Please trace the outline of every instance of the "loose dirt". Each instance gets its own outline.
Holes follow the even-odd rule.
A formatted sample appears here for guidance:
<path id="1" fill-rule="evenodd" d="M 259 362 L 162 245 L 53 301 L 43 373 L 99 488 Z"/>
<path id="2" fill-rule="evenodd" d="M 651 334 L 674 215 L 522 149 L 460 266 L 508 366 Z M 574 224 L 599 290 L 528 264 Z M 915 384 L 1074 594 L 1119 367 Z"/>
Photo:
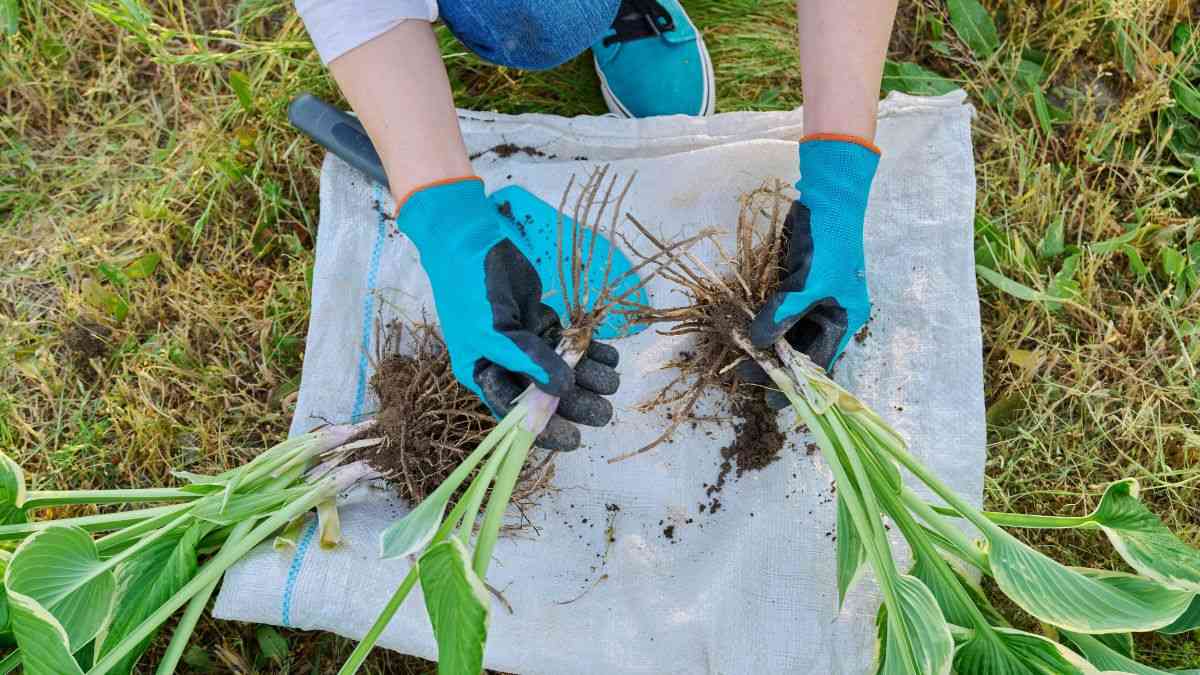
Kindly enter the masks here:
<path id="1" fill-rule="evenodd" d="M 110 347 L 108 341 L 112 331 L 105 326 L 92 320 L 84 319 L 74 324 L 63 333 L 63 341 L 70 355 L 72 364 L 76 369 L 81 371 L 88 370 L 91 359 L 96 358 L 103 358 L 108 355 Z"/>

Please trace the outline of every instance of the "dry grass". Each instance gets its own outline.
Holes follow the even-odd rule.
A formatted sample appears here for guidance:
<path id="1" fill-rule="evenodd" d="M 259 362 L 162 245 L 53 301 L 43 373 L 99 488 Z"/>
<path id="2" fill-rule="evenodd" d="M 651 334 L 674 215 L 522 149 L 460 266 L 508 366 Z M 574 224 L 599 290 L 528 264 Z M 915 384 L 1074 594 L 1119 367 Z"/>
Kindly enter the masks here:
<path id="1" fill-rule="evenodd" d="M 29 468 L 41 487 L 147 485 L 163 482 L 169 468 L 209 469 L 243 460 L 285 431 L 303 357 L 320 153 L 285 125 L 284 106 L 300 90 L 338 99 L 289 4 L 276 0 L 168 2 L 25 0 L 17 34 L 0 39 L 0 447 Z M 1200 545 L 1200 298 L 1187 277 L 1164 272 L 1164 249 L 1185 253 L 1184 265 L 1200 265 L 1196 143 L 1200 121 L 1181 110 L 1173 83 L 1197 79 L 1196 39 L 1178 56 L 1170 50 L 1176 23 L 1198 20 L 1180 0 L 985 1 L 999 24 L 1000 49 L 980 57 L 956 37 L 943 2 L 904 2 L 890 58 L 920 64 L 962 84 L 979 109 L 976 131 L 979 189 L 977 235 L 979 261 L 1025 287 L 1002 292 L 982 282 L 990 430 L 987 503 L 997 510 L 1080 513 L 1094 505 L 1105 482 L 1126 475 L 1140 478 L 1156 511 L 1190 542 Z M 791 108 L 801 103 L 791 0 L 688 1 L 713 53 L 720 110 Z M 522 73 L 483 65 L 442 33 L 458 101 L 463 107 L 570 114 L 605 112 L 587 56 L 548 73 Z M 250 628 L 207 621 L 200 647 L 222 671 L 327 672 L 349 649 L 334 637 L 292 636 L 293 662 L 264 663 Z M 1105 543 L 1095 536 L 1056 533 L 1037 540 L 1062 560 L 1101 565 L 1118 564 Z M 1183 636 L 1143 643 L 1143 655 L 1163 667 L 1200 666 L 1200 642 Z M 378 653 L 371 672 L 425 672 L 420 662 Z M 1042 102 L 1021 76 L 1023 60 L 1040 63 Z M 143 276 L 147 254 L 162 256 L 151 274 Z M 1029 293 L 1072 294 L 1067 303 Z M 244 102 L 230 84 L 244 82 Z"/>

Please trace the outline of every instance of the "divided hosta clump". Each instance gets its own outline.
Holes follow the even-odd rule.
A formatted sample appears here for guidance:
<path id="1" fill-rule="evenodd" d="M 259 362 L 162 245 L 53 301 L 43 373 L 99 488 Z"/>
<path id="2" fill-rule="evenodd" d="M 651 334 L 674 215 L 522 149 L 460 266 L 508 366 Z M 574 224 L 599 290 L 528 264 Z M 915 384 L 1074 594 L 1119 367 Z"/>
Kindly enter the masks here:
<path id="1" fill-rule="evenodd" d="M 1137 663 L 1130 632 L 1180 633 L 1200 628 L 1200 552 L 1181 542 L 1138 498 L 1138 483 L 1131 479 L 1109 485 L 1097 509 L 1087 516 L 1067 517 L 983 512 L 967 502 L 908 451 L 904 440 L 876 413 L 828 377 L 824 371 L 782 341 L 773 351 L 753 349 L 745 330 L 763 291 L 751 295 L 749 279 L 777 283 L 781 234 L 776 221 L 759 222 L 772 212 L 753 196 L 743 202 L 744 213 L 737 226 L 738 249 L 718 274 L 687 254 L 672 259 L 663 272 L 688 289 L 689 305 L 652 313 L 649 318 L 677 322 L 680 332 L 691 332 L 735 346 L 727 364 L 709 364 L 720 370 L 748 358 L 761 365 L 816 441 L 836 480 L 838 591 L 841 599 L 866 568 L 871 569 L 883 600 L 877 619 L 879 636 L 876 673 L 918 675 L 1026 675 L 1072 675 L 1115 672 L 1142 675 L 1165 672 Z M 1133 571 L 1121 572 L 1064 566 L 1015 538 L 1005 528 L 1074 528 L 1102 532 Z M 1009 625 L 969 576 L 986 574 L 1013 603 L 1047 627 L 1044 636 L 1018 630 Z M 889 522 L 903 537 L 912 553 L 913 566 L 901 570 L 888 536 Z M 906 484 L 902 469 L 939 499 L 931 504 Z M 728 321 L 712 322 L 734 306 L 743 319 L 730 331 Z M 981 536 L 971 541 L 957 521 L 967 521 Z"/>
<path id="2" fill-rule="evenodd" d="M 160 627 L 180 609 L 184 610 L 156 673 L 173 672 L 210 597 L 225 570 L 265 539 L 301 520 L 315 507 L 319 515 L 321 543 L 334 546 L 340 537 L 334 500 L 341 491 L 376 474 L 364 463 L 346 461 L 357 448 L 377 440 L 351 441 L 370 426 L 370 422 L 357 425 L 331 426 L 284 441 L 244 465 L 214 476 L 177 472 L 185 487 L 135 490 L 28 491 L 22 469 L 8 457 L 0 454 L 0 542 L 19 542 L 14 551 L 0 553 L 4 584 L 0 599 L 0 640 L 14 647 L 0 662 L 0 674 L 21 667 L 27 675 L 130 673 Z M 71 504 L 151 504 L 166 504 L 112 513 L 34 522 L 28 516 L 38 508 Z"/>
<path id="3" fill-rule="evenodd" d="M 513 408 L 434 490 L 380 536 L 382 558 L 409 558 L 414 565 L 341 670 L 340 675 L 355 673 L 414 586 L 419 582 L 438 647 L 438 671 L 443 674 L 476 675 L 481 672 L 486 641 L 490 596 L 485 580 L 495 546 L 516 485 L 534 443 L 558 407 L 558 399 L 530 385 L 516 400 Z M 632 176 L 618 188 L 618 178 L 603 167 L 593 171 L 580 187 L 572 218 L 560 217 L 558 231 L 559 288 L 546 290 L 561 293 L 566 309 L 564 333 L 556 351 L 573 368 L 586 352 L 593 334 L 610 312 L 620 312 L 655 273 L 655 267 L 708 234 L 707 232 L 667 247 L 625 272 L 612 275 L 614 245 L 605 257 L 596 253 L 602 224 L 607 224 L 609 241 L 615 241 L 614 228 L 620 221 L 622 202 L 632 183 Z M 604 266 L 599 290 L 590 290 L 593 266 Z M 572 176 L 558 209 L 561 215 L 575 182 Z"/>

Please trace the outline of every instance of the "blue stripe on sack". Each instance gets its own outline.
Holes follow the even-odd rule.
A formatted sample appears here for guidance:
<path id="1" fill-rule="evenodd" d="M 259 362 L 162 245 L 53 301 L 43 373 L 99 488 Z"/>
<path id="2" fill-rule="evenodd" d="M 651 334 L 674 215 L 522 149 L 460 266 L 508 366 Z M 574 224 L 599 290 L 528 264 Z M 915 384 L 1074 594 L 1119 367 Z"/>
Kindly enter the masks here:
<path id="1" fill-rule="evenodd" d="M 295 584 L 309 548 L 318 528 L 318 521 L 314 518 L 305 529 L 289 567 L 283 597 L 281 615 L 281 624 L 285 627 L 292 627 L 291 618 L 291 605 Z"/>
<path id="2" fill-rule="evenodd" d="M 360 348 L 354 404 L 352 409 L 351 420 L 356 423 L 361 420 L 365 403 L 366 385 L 372 334 L 372 320 L 374 312 L 374 299 L 378 273 L 383 248 L 386 241 L 389 221 L 380 210 L 377 223 L 377 230 L 368 270 L 366 289 L 363 305 L 363 318 L 361 330 Z M 281 626 L 292 627 L 290 620 L 291 604 L 295 586 L 308 549 L 317 530 L 317 521 L 315 518 L 305 531 L 290 564 L 283 595 L 281 613 Z M 383 197 L 380 186 L 375 184 L 373 197 L 375 204 L 381 203 Z"/>
<path id="3" fill-rule="evenodd" d="M 365 399 L 371 342 L 375 292 L 377 277 L 383 246 L 386 240 L 388 220 L 381 212 L 378 217 L 376 238 L 368 270 L 366 294 L 363 306 L 362 328 L 355 397 L 351 420 L 356 423 L 361 420 Z M 380 203 L 380 187 L 375 185 L 375 202 Z"/>

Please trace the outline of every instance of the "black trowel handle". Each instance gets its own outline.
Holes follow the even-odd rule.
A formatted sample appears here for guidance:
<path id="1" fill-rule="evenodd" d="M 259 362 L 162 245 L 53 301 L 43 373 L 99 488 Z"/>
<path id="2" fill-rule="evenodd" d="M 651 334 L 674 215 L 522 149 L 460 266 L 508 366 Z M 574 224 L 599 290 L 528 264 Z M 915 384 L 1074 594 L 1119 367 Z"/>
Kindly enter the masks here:
<path id="1" fill-rule="evenodd" d="M 358 119 L 308 93 L 301 95 L 290 104 L 288 111 L 289 121 L 297 128 L 332 153 L 386 187 L 388 182 L 382 163 L 365 130 Z"/>

